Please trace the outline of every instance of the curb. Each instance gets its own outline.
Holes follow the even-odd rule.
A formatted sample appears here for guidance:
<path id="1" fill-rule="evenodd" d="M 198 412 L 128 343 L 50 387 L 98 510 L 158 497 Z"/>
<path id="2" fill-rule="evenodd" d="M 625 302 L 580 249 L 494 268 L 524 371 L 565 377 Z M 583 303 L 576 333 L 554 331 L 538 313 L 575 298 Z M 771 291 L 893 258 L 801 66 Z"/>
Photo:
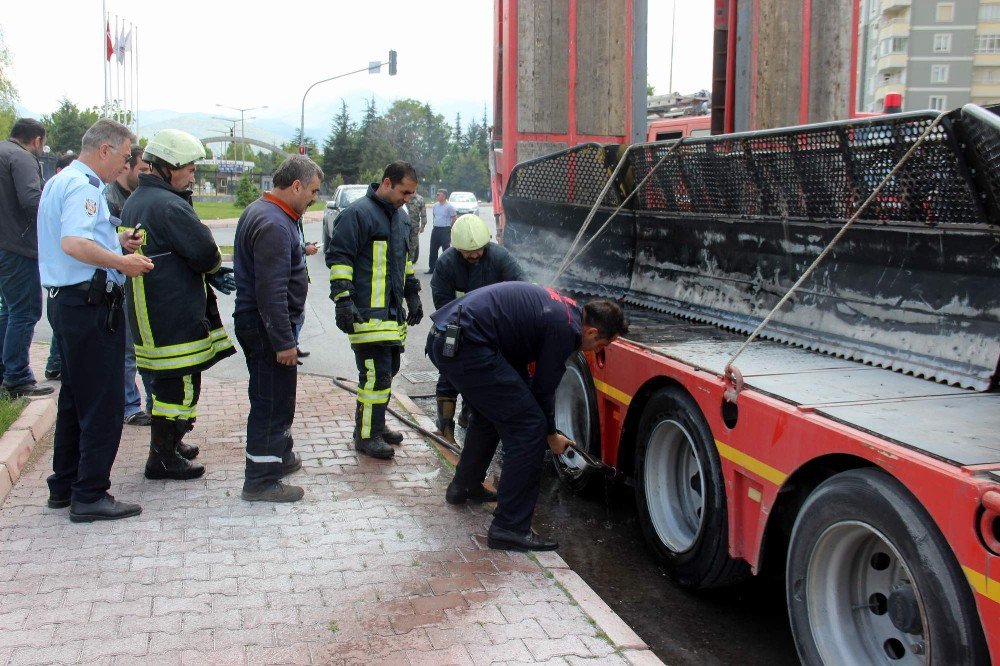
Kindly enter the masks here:
<path id="1" fill-rule="evenodd" d="M 539 566 L 553 577 L 567 595 L 589 616 L 622 656 L 635 666 L 662 666 L 663 662 L 650 650 L 648 646 L 617 614 L 556 552 L 531 552 Z M 420 425 L 431 430 L 435 427 L 434 422 L 404 393 L 393 391 L 392 394 Z M 431 442 L 439 452 L 457 465 L 457 457 L 451 452 Z"/>
<path id="2" fill-rule="evenodd" d="M 13 485 L 20 476 L 34 449 L 42 438 L 48 433 L 55 424 L 57 410 L 55 398 L 48 397 L 30 400 L 19 417 L 0 438 L 0 504 L 5 500 Z"/>

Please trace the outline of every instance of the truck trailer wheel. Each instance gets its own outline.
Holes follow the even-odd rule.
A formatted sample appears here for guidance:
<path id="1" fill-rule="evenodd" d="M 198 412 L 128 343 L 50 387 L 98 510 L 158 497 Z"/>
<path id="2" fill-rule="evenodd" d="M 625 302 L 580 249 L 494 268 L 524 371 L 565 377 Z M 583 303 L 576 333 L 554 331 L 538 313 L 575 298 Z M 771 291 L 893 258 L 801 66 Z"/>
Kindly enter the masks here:
<path id="1" fill-rule="evenodd" d="M 554 408 L 556 427 L 585 452 L 599 458 L 600 454 L 600 427 L 597 409 L 597 399 L 593 381 L 589 367 L 583 354 L 578 352 L 570 356 L 566 363 L 566 371 L 561 382 L 556 391 Z M 554 456 L 553 461 L 561 482 L 573 492 L 582 494 L 594 488 L 602 480 L 591 470 L 586 470 L 576 477 L 564 471 Z"/>
<path id="2" fill-rule="evenodd" d="M 839 474 L 823 482 L 807 499 L 796 520 L 791 536 L 786 573 L 787 596 L 792 630 L 800 658 L 804 664 L 988 664 L 989 657 L 972 593 L 957 561 L 929 515 L 902 485 L 879 469 L 858 469 Z"/>
<path id="3" fill-rule="evenodd" d="M 688 588 L 707 588 L 732 584 L 746 577 L 749 571 L 747 562 L 732 559 L 728 552 L 727 506 L 721 464 L 711 432 L 698 406 L 687 393 L 677 387 L 669 387 L 652 395 L 640 422 L 635 461 L 636 495 L 641 527 L 646 539 L 677 582 Z"/>

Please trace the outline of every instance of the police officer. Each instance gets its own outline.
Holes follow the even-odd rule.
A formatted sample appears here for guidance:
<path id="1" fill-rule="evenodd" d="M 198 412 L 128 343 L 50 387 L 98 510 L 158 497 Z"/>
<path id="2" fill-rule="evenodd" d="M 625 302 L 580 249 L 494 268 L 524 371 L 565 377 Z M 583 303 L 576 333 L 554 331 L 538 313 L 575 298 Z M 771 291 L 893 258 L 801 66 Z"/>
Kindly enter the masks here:
<path id="1" fill-rule="evenodd" d="M 40 202 L 38 222 L 41 283 L 49 290 L 49 316 L 61 345 L 63 366 L 53 449 L 53 473 L 48 479 L 50 508 L 70 507 L 70 519 L 75 522 L 118 519 L 140 514 L 140 506 L 118 501 L 107 493 L 123 426 L 123 396 L 124 333 L 121 308 L 124 276 L 137 277 L 153 269 L 153 261 L 140 254 L 122 255 L 122 249 L 131 252 L 139 248 L 139 242 L 125 233 L 117 234 L 104 195 L 105 184 L 115 179 L 127 166 L 134 136 L 126 126 L 101 118 L 83 134 L 81 156 L 47 183 Z"/>
<path id="2" fill-rule="evenodd" d="M 190 187 L 194 184 L 195 161 L 205 156 L 204 147 L 196 137 L 179 130 L 167 129 L 159 132 L 148 142 L 141 160 L 150 163 L 153 172 L 139 176 L 139 186 L 126 201 L 122 213 L 122 224 L 142 240 L 139 252 L 157 259 L 157 269 L 146 276 L 133 279 L 128 286 L 128 305 L 138 367 L 151 375 L 153 400 L 150 450 L 144 473 L 148 479 L 194 479 L 204 474 L 204 466 L 190 461 L 200 453 L 198 447 L 182 442 L 184 435 L 193 428 L 201 384 L 201 372 L 236 352 L 222 325 L 214 292 L 208 285 L 228 294 L 236 289 L 231 269 L 221 267 L 221 254 L 208 227 L 202 223 L 193 210 Z"/>
<path id="3" fill-rule="evenodd" d="M 432 298 L 436 309 L 440 309 L 453 300 L 481 287 L 500 282 L 526 280 L 523 270 L 515 259 L 505 248 L 490 242 L 491 236 L 486 223 L 475 214 L 467 214 L 458 218 L 452 228 L 451 245 L 439 258 L 431 281 Z M 438 432 L 446 439 L 454 443 L 455 414 L 458 391 L 441 375 L 436 390 Z M 460 417 L 460 425 L 467 428 L 467 421 Z M 467 405 L 463 403 L 463 416 L 467 411 Z"/>
<path id="4" fill-rule="evenodd" d="M 389 444 L 401 444 L 402 434 L 385 428 L 385 412 L 390 396 L 392 378 L 399 370 L 400 356 L 406 335 L 406 326 L 419 324 L 423 316 L 419 294 L 420 284 L 414 275 L 408 252 L 410 222 L 402 207 L 415 193 L 417 178 L 415 170 L 409 163 L 398 161 L 386 166 L 381 183 L 372 183 L 365 196 L 352 203 L 339 217 L 326 253 L 326 263 L 330 270 L 331 298 L 336 302 L 336 326 L 347 334 L 356 358 L 359 375 L 354 437 L 355 449 L 363 454 L 382 459 L 393 458 L 394 451 Z"/>
<path id="5" fill-rule="evenodd" d="M 471 501 L 499 501 L 488 534 L 489 547 L 506 550 L 554 550 L 559 544 L 531 531 L 531 519 L 538 495 L 541 467 L 546 445 L 557 455 L 571 442 L 555 430 L 554 395 L 564 372 L 566 359 L 575 351 L 599 351 L 628 329 L 621 308 L 611 300 L 594 300 L 582 306 L 555 290 L 521 282 L 506 282 L 482 287 L 434 312 L 426 349 L 432 361 L 446 379 L 459 390 L 474 411 L 454 478 L 447 489 L 446 500 L 453 505 Z M 503 459 L 497 496 L 481 486 L 499 439 L 503 444 Z M 456 325 L 460 331 L 456 349 L 450 342 L 455 336 Z M 534 374 L 530 377 L 527 367 L 534 362 Z"/>
<path id="6" fill-rule="evenodd" d="M 405 208 L 410 221 L 410 235 L 409 239 L 410 253 L 410 260 L 412 264 L 416 265 L 419 255 L 419 234 L 423 232 L 426 224 L 426 207 L 424 198 L 415 191 L 410 200 L 406 203 Z"/>

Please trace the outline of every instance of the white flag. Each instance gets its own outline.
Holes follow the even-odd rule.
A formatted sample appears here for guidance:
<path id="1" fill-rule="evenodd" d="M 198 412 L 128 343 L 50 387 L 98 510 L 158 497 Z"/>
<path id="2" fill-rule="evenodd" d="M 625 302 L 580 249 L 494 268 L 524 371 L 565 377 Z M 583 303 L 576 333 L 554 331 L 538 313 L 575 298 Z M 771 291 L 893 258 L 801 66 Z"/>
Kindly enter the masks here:
<path id="1" fill-rule="evenodd" d="M 122 28 L 122 33 L 120 33 L 115 47 L 115 51 L 119 64 L 124 64 L 125 56 L 126 52 L 131 50 L 132 31 L 130 26 L 128 33 L 124 35 L 124 25 Z"/>

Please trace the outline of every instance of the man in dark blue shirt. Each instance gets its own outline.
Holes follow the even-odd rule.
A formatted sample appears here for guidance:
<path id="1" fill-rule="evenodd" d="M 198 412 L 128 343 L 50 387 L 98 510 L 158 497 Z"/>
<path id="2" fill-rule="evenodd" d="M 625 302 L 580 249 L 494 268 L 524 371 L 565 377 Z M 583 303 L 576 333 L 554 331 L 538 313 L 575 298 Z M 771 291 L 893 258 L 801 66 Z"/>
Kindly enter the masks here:
<path id="1" fill-rule="evenodd" d="M 248 416 L 245 479 L 241 497 L 247 501 L 291 502 L 300 500 L 305 493 L 301 487 L 283 484 L 279 479 L 301 469 L 301 457 L 294 452 L 290 433 L 296 401 L 298 355 L 295 328 L 303 313 L 308 289 L 304 250 L 300 240 L 298 220 L 316 199 L 323 177 L 322 169 L 306 156 L 293 156 L 283 162 L 273 175 L 274 189 L 247 207 L 238 222 L 234 247 L 234 264 L 237 292 L 234 316 L 236 336 L 245 354 L 249 373 L 250 412 Z"/>
<path id="2" fill-rule="evenodd" d="M 581 306 L 555 290 L 521 282 L 506 282 L 482 287 L 447 305 L 432 315 L 433 325 L 427 344 L 427 353 L 444 378 L 453 384 L 473 408 L 462 454 L 445 499 L 453 505 L 471 501 L 499 501 L 487 538 L 490 548 L 509 550 L 554 550 L 558 544 L 531 531 L 531 519 L 538 495 L 541 467 L 546 444 L 557 455 L 571 442 L 555 429 L 554 395 L 564 373 L 566 361 L 574 351 L 599 351 L 628 330 L 621 308 L 611 300 L 595 300 Z M 481 486 L 499 439 L 503 442 L 503 460 L 498 495 L 494 495 Z M 462 331 L 455 355 L 447 356 L 445 348 L 448 326 L 457 324 Z M 534 373 L 529 377 L 528 364 L 535 363 Z"/>

